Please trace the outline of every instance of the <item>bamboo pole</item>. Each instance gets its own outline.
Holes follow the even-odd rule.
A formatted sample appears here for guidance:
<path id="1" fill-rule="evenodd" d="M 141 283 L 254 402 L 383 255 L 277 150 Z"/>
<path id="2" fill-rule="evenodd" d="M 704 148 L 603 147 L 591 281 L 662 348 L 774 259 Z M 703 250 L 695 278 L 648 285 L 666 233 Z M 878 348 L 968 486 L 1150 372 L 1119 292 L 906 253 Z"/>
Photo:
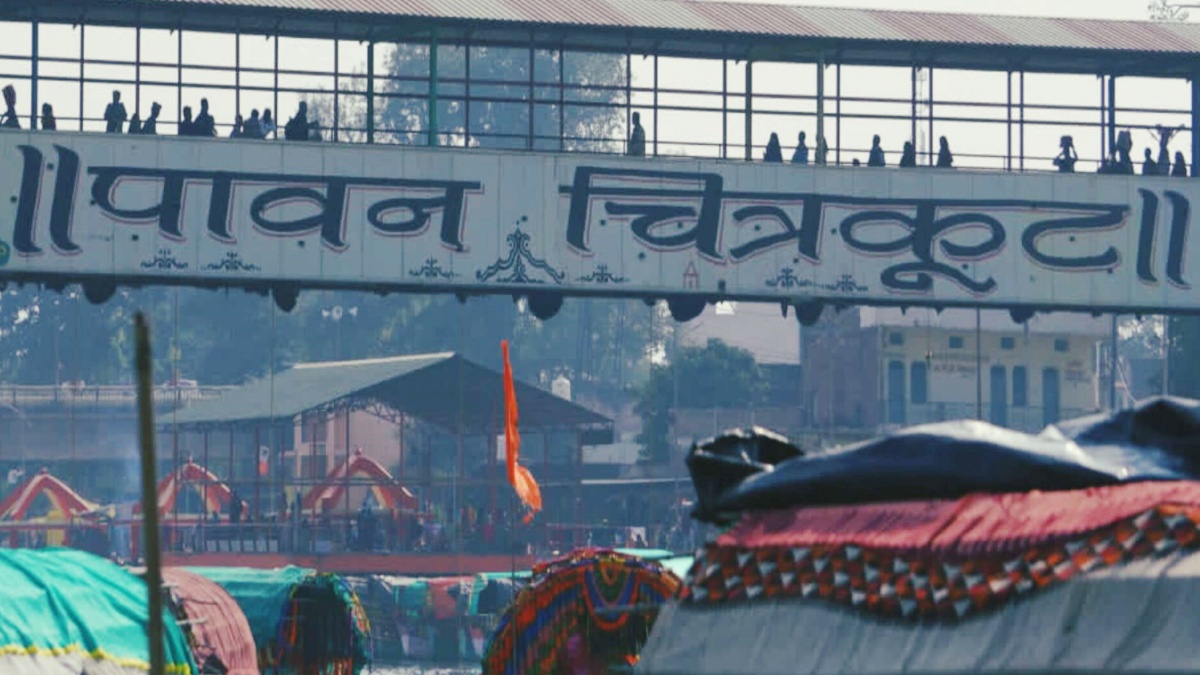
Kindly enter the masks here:
<path id="1" fill-rule="evenodd" d="M 145 315 L 139 312 L 135 316 L 136 363 L 138 412 L 141 458 L 143 532 L 144 536 L 146 569 L 145 582 L 147 586 L 149 615 L 147 628 L 151 675 L 165 675 L 165 667 L 161 553 L 159 539 L 158 508 L 156 490 L 156 462 L 152 392 L 152 367 L 149 328 Z"/>

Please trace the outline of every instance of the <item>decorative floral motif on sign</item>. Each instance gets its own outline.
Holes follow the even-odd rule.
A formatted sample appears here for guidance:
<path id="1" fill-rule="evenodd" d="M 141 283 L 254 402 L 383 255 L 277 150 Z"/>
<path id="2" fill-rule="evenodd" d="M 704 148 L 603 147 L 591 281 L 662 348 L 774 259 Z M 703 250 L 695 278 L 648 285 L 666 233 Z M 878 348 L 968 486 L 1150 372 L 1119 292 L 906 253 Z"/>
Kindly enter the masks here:
<path id="1" fill-rule="evenodd" d="M 578 277 L 578 281 L 587 283 L 604 284 L 620 284 L 628 281 L 625 277 L 612 274 L 606 264 L 598 264 L 592 273 Z"/>
<path id="2" fill-rule="evenodd" d="M 808 279 L 801 279 L 795 275 L 793 268 L 783 266 L 775 277 L 766 280 L 765 284 L 772 288 L 792 290 L 805 289 L 814 289 L 824 291 L 842 293 L 862 293 L 868 291 L 868 287 L 857 283 L 851 274 L 843 274 L 837 282 L 820 284 Z"/>
<path id="3" fill-rule="evenodd" d="M 565 273 L 555 269 L 544 260 L 534 257 L 528 248 L 531 240 L 530 235 L 520 230 L 520 222 L 526 222 L 528 217 L 522 216 L 511 233 L 506 238 L 509 248 L 508 255 L 484 269 L 476 272 L 476 280 L 482 282 L 493 281 L 499 283 L 547 283 L 546 279 L 535 278 L 529 275 L 539 270 L 546 275 L 551 283 L 562 284 L 565 279 Z M 499 276 L 505 272 L 507 276 Z"/>
<path id="4" fill-rule="evenodd" d="M 414 277 L 430 279 L 451 279 L 459 276 L 454 272 L 442 269 L 436 258 L 429 257 L 421 267 L 414 269 L 409 272 L 410 276 Z"/>
<path id="5" fill-rule="evenodd" d="M 142 269 L 173 270 L 186 270 L 188 267 L 188 263 L 176 260 L 169 249 L 159 249 L 157 253 L 151 258 L 140 263 Z"/>
<path id="6" fill-rule="evenodd" d="M 206 271 L 218 271 L 237 272 L 242 271 L 253 272 L 262 270 L 259 266 L 251 263 L 244 262 L 240 257 L 236 251 L 229 251 L 219 262 L 206 264 L 202 269 Z"/>

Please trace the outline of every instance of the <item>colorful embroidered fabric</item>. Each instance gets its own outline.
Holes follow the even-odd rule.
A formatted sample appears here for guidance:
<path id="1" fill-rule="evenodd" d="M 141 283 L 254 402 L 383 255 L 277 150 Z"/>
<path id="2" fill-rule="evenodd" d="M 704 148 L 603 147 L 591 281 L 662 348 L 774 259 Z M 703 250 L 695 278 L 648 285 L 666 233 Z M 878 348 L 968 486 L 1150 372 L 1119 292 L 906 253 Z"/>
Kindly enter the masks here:
<path id="1" fill-rule="evenodd" d="M 958 620 L 1001 606 L 1010 601 L 1099 568 L 1110 567 L 1124 562 L 1200 548 L 1200 507 L 1163 505 L 1065 540 L 1033 546 L 1019 554 L 981 555 L 965 559 L 926 553 L 904 552 L 846 544 L 806 546 L 767 546 L 751 548 L 712 544 L 700 551 L 679 595 L 683 602 L 704 603 L 782 598 L 823 599 L 889 618 Z"/>
<path id="2" fill-rule="evenodd" d="M 316 573 L 294 586 L 278 626 L 277 655 L 260 649 L 260 662 L 286 672 L 313 673 L 324 675 L 356 675 L 366 667 L 370 659 L 368 648 L 370 637 L 369 622 L 361 602 L 344 578 L 336 574 Z M 347 620 L 350 631 L 344 630 Z"/>
<path id="3" fill-rule="evenodd" d="M 563 667 L 569 639 L 576 634 L 584 638 L 587 652 L 594 661 L 624 663 L 644 642 L 655 617 L 653 611 L 641 611 L 647 606 L 661 605 L 676 593 L 680 583 L 677 577 L 657 563 L 608 550 L 582 549 L 534 568 L 532 582 L 519 592 L 512 605 L 505 612 L 489 644 L 483 660 L 484 674 L 552 673 Z"/>

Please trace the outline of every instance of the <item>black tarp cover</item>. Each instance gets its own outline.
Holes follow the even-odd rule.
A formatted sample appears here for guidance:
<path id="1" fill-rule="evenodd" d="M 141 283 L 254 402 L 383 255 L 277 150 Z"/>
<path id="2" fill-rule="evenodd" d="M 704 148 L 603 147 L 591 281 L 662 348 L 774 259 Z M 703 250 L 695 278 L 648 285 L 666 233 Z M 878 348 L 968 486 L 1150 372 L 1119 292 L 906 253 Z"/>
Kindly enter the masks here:
<path id="1" fill-rule="evenodd" d="M 1036 436 L 976 421 L 956 421 L 910 427 L 882 437 L 823 454 L 786 457 L 787 453 L 773 452 L 781 461 L 769 462 L 760 454 L 740 472 L 746 477 L 730 485 L 729 475 L 710 462 L 702 461 L 715 445 L 725 457 L 732 438 L 748 444 L 757 442 L 753 434 L 730 435 L 694 446 L 688 462 L 699 498 L 696 518 L 715 521 L 728 520 L 743 510 L 927 499 L 955 499 L 968 494 L 1066 490 L 1145 480 L 1200 479 L 1200 401 L 1159 397 L 1111 415 L 1097 415 L 1052 425 Z"/>

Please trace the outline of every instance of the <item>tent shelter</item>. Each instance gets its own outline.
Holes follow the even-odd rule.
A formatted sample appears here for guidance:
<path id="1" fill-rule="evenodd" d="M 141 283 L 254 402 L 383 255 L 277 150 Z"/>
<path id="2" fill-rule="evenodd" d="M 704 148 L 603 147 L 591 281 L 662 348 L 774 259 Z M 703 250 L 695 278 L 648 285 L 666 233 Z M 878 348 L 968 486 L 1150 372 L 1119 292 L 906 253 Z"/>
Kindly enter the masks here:
<path id="1" fill-rule="evenodd" d="M 146 634 L 148 620 L 146 586 L 142 580 L 103 558 L 71 549 L 17 550 L 0 549 L 0 648 L 0 671 L 9 675 L 34 675 L 84 672 L 90 675 L 142 675 L 150 669 Z M 165 612 L 164 633 L 167 673 L 189 675 L 198 671 L 183 632 L 174 617 Z"/>
<path id="2" fill-rule="evenodd" d="M 397 483 L 391 473 L 376 460 L 363 454 L 359 448 L 348 461 L 340 462 L 328 475 L 325 482 L 315 487 L 304 497 L 303 506 L 306 511 L 319 511 L 321 506 L 325 504 L 335 506 L 342 502 L 342 497 L 347 486 L 347 479 L 351 480 L 362 477 L 371 480 L 370 489 L 380 507 L 390 510 L 416 510 L 419 505 L 418 500 L 407 488 Z"/>
<path id="3" fill-rule="evenodd" d="M 166 476 L 158 483 L 156 491 L 159 513 L 164 516 L 174 511 L 183 491 L 187 489 L 194 490 L 203 502 L 205 513 L 186 515 L 205 517 L 213 512 L 227 513 L 232 500 L 232 489 L 208 469 L 195 463 L 190 457 L 188 461 Z M 141 507 L 138 503 L 134 508 L 136 513 L 140 513 Z"/>
<path id="4" fill-rule="evenodd" d="M 168 567 L 163 570 L 163 579 L 168 588 L 171 608 L 177 617 L 185 622 L 185 632 L 197 663 L 203 667 L 205 663 L 220 664 L 226 669 L 227 675 L 259 675 L 257 653 L 251 629 L 245 615 L 234 599 L 213 581 L 185 569 Z"/>
<path id="5" fill-rule="evenodd" d="M 68 517 L 93 511 L 98 508 L 96 504 L 85 499 L 62 481 L 44 469 L 28 478 L 16 487 L 0 503 L 0 520 L 25 520 L 38 497 L 44 495 L 49 498 L 53 511 Z"/>
<path id="6" fill-rule="evenodd" d="M 1122 413 L 1061 423 L 1034 437 L 972 421 L 918 426 L 831 453 L 785 458 L 762 453 L 754 434 L 696 446 L 688 460 L 700 500 L 699 517 L 733 525 L 698 553 L 675 603 L 662 611 L 636 669 L 647 674 L 859 674 L 1174 673 L 1192 670 L 1200 659 L 1200 646 L 1186 638 L 1200 628 L 1200 619 L 1191 609 L 1200 593 L 1200 422 L 1200 401 L 1156 400 Z M 730 465 L 739 467 L 737 480 L 730 480 Z"/>
<path id="7" fill-rule="evenodd" d="M 581 549 L 534 568 L 532 581 L 520 591 L 501 619 L 484 656 L 483 669 L 486 675 L 559 672 L 563 669 L 577 667 L 570 662 L 573 640 L 581 645 L 573 648 L 594 666 L 609 671 L 610 666 L 623 664 L 636 656 L 652 626 L 658 609 L 679 587 L 679 578 L 657 563 L 609 550 Z"/>
<path id="8" fill-rule="evenodd" d="M 248 621 L 258 652 L 258 665 L 261 670 L 280 673 L 336 672 L 356 675 L 368 664 L 370 631 L 366 615 L 358 598 L 342 578 L 332 574 L 319 574 L 311 570 L 289 567 L 270 570 L 208 567 L 188 570 L 218 584 L 236 601 Z"/>

